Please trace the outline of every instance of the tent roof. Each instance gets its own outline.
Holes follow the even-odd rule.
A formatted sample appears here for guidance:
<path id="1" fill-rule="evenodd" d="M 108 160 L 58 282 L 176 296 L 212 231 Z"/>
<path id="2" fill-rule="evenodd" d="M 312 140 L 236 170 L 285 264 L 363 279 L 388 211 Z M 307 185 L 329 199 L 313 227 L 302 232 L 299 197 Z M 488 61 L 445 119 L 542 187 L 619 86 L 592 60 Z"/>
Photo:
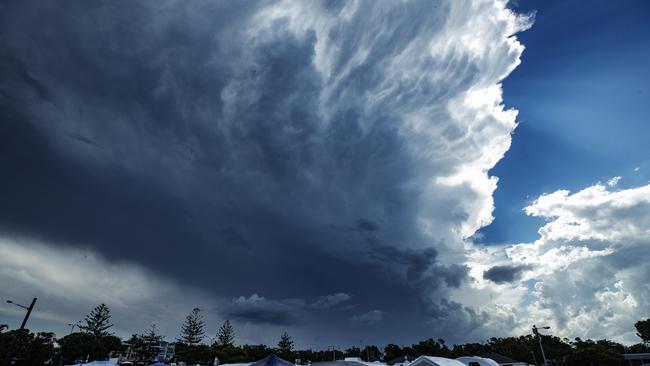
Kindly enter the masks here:
<path id="1" fill-rule="evenodd" d="M 250 366 L 294 366 L 294 364 L 283 359 L 274 354 L 268 356 L 263 359 L 251 364 Z"/>
<path id="2" fill-rule="evenodd" d="M 437 366 L 466 366 L 462 362 L 452 359 L 442 357 L 426 356 L 420 356 L 411 363 L 410 366 L 424 365 Z"/>
<path id="3" fill-rule="evenodd" d="M 459 357 L 455 359 L 458 360 L 464 363 L 464 364 L 469 365 L 469 362 L 476 362 L 480 364 L 482 366 L 499 366 L 499 365 L 495 360 L 488 358 L 476 356 L 462 356 L 464 357 Z"/>
<path id="4" fill-rule="evenodd" d="M 491 353 L 484 354 L 482 357 L 491 359 L 495 361 L 500 364 L 504 364 L 517 363 L 519 362 L 515 360 L 503 355 L 493 352 L 489 352 Z"/>
<path id="5" fill-rule="evenodd" d="M 406 362 L 409 358 L 409 356 L 407 355 L 404 355 L 400 356 L 388 361 L 387 364 L 392 366 L 393 364 Z"/>

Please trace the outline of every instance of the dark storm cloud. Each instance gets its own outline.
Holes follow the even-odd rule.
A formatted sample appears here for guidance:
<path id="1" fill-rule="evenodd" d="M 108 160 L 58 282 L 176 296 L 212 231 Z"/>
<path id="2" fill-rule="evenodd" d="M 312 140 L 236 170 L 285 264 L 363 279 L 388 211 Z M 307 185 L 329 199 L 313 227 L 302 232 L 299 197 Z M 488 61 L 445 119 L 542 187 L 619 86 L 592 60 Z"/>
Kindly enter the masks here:
<path id="1" fill-rule="evenodd" d="M 379 310 L 372 310 L 365 313 L 358 315 L 353 316 L 349 318 L 352 323 L 359 325 L 373 325 L 379 322 L 383 319 L 383 312 Z"/>
<path id="2" fill-rule="evenodd" d="M 465 162 L 483 154 L 474 150 L 490 138 L 471 136 L 471 128 L 458 127 L 447 106 L 480 78 L 478 60 L 452 50 L 440 50 L 440 60 L 431 56 L 405 57 L 414 49 L 426 48 L 442 29 L 451 5 L 420 2 L 405 8 L 364 4 L 353 10 L 354 21 L 337 22 L 346 2 L 329 1 L 302 11 L 319 11 L 334 24 L 325 34 L 309 24 L 304 31 L 289 15 L 274 20 L 273 13 L 258 16 L 271 2 L 80 2 L 64 10 L 50 2 L 34 7 L 19 1 L 4 3 L 0 8 L 1 54 L 0 69 L 0 168 L 4 174 L 0 184 L 0 235 L 38 239 L 50 245 L 89 248 L 110 259 L 138 264 L 204 290 L 219 299 L 235 299 L 217 308 L 220 315 L 245 323 L 300 326 L 308 319 L 326 334 L 347 326 L 350 319 L 412 334 L 425 334 L 429 328 L 409 328 L 426 320 L 471 312 L 446 299 L 448 291 L 463 285 L 468 275 L 458 245 L 463 227 L 472 216 L 477 194 L 469 184 L 431 186 L 436 179 L 456 173 Z M 431 137 L 420 130 L 422 121 L 435 121 L 432 130 L 445 132 Z M 337 44 L 325 53 L 322 49 L 324 41 Z M 442 251 L 455 259 L 442 264 Z M 422 76 L 442 74 L 434 81 Z M 421 222 L 432 223 L 425 231 Z M 401 73 L 412 70 L 417 77 Z M 380 24 L 386 31 L 373 31 Z"/>
<path id="3" fill-rule="evenodd" d="M 245 22 L 233 8 L 210 5 L 199 11 L 230 15 L 191 20 L 142 5 L 94 5 L 87 3 L 64 14 L 49 5 L 29 14 L 18 2 L 9 7 L 35 22 L 56 24 L 51 32 L 37 27 L 24 30 L 29 43 L 15 43 L 15 56 L 31 62 L 28 80 L 25 69 L 7 67 L 3 75 L 26 90 L 23 98 L 6 101 L 3 128 L 5 167 L 15 178 L 3 181 L 4 204 L 2 225 L 6 232 L 46 238 L 50 241 L 94 246 L 111 257 L 143 260 L 147 263 L 183 262 L 165 269 L 185 278 L 199 278 L 198 282 L 213 282 L 202 274 L 208 263 L 220 263 L 215 275 L 264 260 L 275 260 L 279 270 L 266 276 L 270 282 L 284 278 L 292 266 L 282 253 L 295 247 L 311 246 L 294 252 L 297 262 L 316 256 L 328 239 L 315 211 L 329 215 L 340 210 L 336 201 L 353 198 L 354 208 L 345 214 L 374 213 L 364 199 L 371 194 L 379 207 L 402 205 L 401 193 L 394 189 L 403 176 L 412 176 L 406 159 L 397 166 L 368 165 L 368 156 L 380 160 L 404 154 L 390 126 L 381 124 L 362 135 L 358 113 L 349 108 L 335 119 L 323 138 L 316 103 L 323 82 L 313 66 L 315 36 L 297 38 L 280 27 L 274 35 L 247 45 L 216 36 L 231 23 Z M 351 217 L 357 231 L 375 231 L 378 227 L 373 221 Z M 23 23 L 7 21 L 4 33 L 17 34 Z M 357 184 L 370 173 L 378 182 L 362 187 Z M 253 270 L 240 279 L 245 283 L 256 277 Z M 398 214 L 410 215 L 407 204 Z M 36 57 L 47 51 L 48 61 Z M 169 9 L 177 9 L 180 5 L 172 2 Z"/>
<path id="4" fill-rule="evenodd" d="M 467 278 L 467 268 L 459 264 L 443 265 L 437 262 L 438 253 L 436 249 L 431 247 L 418 250 L 416 249 L 404 249 L 383 245 L 378 245 L 373 248 L 372 254 L 387 265 L 391 262 L 402 267 L 405 271 L 405 282 L 414 286 L 426 285 L 429 289 L 438 287 L 444 284 L 449 287 L 459 287 L 462 282 Z"/>
<path id="5" fill-rule="evenodd" d="M 297 325 L 304 322 L 309 313 L 315 311 L 319 312 L 337 308 L 338 306 L 348 302 L 352 296 L 345 293 L 338 293 L 334 294 L 321 296 L 314 301 L 310 303 L 301 298 L 294 298 L 278 300 L 268 299 L 262 296 L 255 294 L 248 297 L 241 296 L 221 306 L 217 311 L 226 318 L 233 319 L 245 323 L 280 325 Z M 338 308 L 341 310 L 346 308 Z"/>
<path id="6" fill-rule="evenodd" d="M 242 297 L 233 299 L 231 303 L 219 309 L 225 318 L 231 319 L 246 323 L 281 325 L 297 325 L 300 321 L 300 313 L 303 309 L 305 305 L 303 299 L 291 299 L 280 301 L 268 300 L 255 294 L 248 298 Z"/>
<path id="7" fill-rule="evenodd" d="M 530 266 L 522 265 L 503 265 L 499 266 L 494 266 L 483 273 L 483 277 L 496 283 L 500 284 L 505 283 L 509 283 L 517 281 L 521 277 L 523 272 L 530 269 Z"/>
<path id="8" fill-rule="evenodd" d="M 372 232 L 378 230 L 379 228 L 378 224 L 372 221 L 365 219 L 359 219 L 357 222 L 356 228 L 361 231 L 365 231 Z"/>
<path id="9" fill-rule="evenodd" d="M 310 307 L 316 309 L 330 309 L 342 304 L 350 300 L 352 296 L 348 294 L 344 293 L 337 293 L 329 295 L 322 296 L 315 301 L 314 303 L 310 304 Z"/>

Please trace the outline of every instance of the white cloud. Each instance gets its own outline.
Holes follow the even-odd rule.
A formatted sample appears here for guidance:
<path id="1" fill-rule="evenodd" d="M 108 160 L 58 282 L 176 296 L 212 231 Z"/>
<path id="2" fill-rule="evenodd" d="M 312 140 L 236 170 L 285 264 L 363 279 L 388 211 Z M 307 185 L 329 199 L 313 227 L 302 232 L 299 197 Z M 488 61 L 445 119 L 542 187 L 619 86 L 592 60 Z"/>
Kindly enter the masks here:
<path id="1" fill-rule="evenodd" d="M 127 337 L 132 332 L 143 331 L 153 322 L 158 324 L 163 332 L 172 339 L 177 335 L 182 319 L 196 304 L 203 308 L 213 303 L 209 296 L 187 286 L 179 286 L 172 280 L 159 273 L 155 274 L 133 263 L 109 261 L 91 250 L 59 247 L 55 248 L 37 242 L 18 239 L 0 238 L 0 281 L 3 285 L 0 291 L 0 297 L 25 303 L 33 297 L 38 297 L 36 310 L 29 323 L 38 327 L 39 321 L 48 322 L 48 328 L 64 335 L 68 329 L 67 324 L 80 320 L 94 307 L 102 302 L 108 305 L 114 315 L 115 333 Z M 19 317 L 23 314 L 2 301 L 0 312 L 8 316 Z"/>
<path id="2" fill-rule="evenodd" d="M 505 285 L 490 284 L 484 281 L 483 286 L 495 292 L 506 292 L 517 295 L 511 301 L 516 305 L 514 312 L 519 328 L 524 329 L 527 324 L 543 322 L 552 326 L 554 334 L 569 337 L 611 338 L 627 343 L 638 342 L 633 326 L 634 322 L 650 315 L 646 305 L 650 299 L 650 287 L 647 283 L 650 273 L 650 185 L 610 192 L 605 185 L 597 184 L 574 193 L 562 190 L 541 196 L 524 209 L 530 215 L 544 218 L 549 221 L 539 230 L 540 238 L 534 242 L 490 249 L 497 254 L 490 257 L 493 263 L 486 265 L 484 256 L 483 268 L 496 264 L 530 265 L 530 270 L 524 272 L 521 280 Z M 501 301 L 497 295 L 496 306 Z M 532 284 L 532 288 L 527 289 L 528 284 Z"/>
<path id="3" fill-rule="evenodd" d="M 609 187 L 613 187 L 616 186 L 621 179 L 623 177 L 619 176 L 615 176 L 617 177 L 614 177 L 609 180 L 608 180 L 607 184 Z"/>

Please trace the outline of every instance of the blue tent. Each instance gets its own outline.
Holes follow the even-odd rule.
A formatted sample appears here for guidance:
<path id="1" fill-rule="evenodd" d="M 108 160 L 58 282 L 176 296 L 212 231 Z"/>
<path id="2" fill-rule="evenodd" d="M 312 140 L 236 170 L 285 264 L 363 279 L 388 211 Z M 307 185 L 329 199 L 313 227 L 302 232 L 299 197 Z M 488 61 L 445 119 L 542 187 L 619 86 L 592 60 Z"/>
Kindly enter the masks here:
<path id="1" fill-rule="evenodd" d="M 272 354 L 263 359 L 251 364 L 250 366 L 294 366 L 294 364 L 283 359 L 274 354 Z"/>

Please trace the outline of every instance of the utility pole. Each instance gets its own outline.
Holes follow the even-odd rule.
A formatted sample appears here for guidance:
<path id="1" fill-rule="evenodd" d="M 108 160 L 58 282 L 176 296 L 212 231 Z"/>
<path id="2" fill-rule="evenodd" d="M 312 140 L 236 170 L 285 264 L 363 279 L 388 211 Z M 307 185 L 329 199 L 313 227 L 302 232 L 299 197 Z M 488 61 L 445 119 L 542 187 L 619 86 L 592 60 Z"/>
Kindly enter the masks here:
<path id="1" fill-rule="evenodd" d="M 537 336 L 539 344 L 543 359 L 544 365 L 544 366 L 548 366 L 547 360 L 543 349 L 541 336 L 538 330 L 539 329 L 549 329 L 551 328 L 547 326 L 539 328 L 537 328 L 534 324 L 532 328 L 533 333 Z"/>
<path id="2" fill-rule="evenodd" d="M 17 333 L 13 340 L 12 345 L 9 350 L 7 357 L 6 364 L 9 365 L 13 364 L 13 353 L 15 349 L 17 343 L 24 329 L 28 319 L 30 315 L 37 300 L 38 299 L 34 297 L 29 307 L 16 303 L 10 300 L 5 301 L 8 303 L 15 305 L 24 309 L 27 311 L 25 316 Z"/>
<path id="3" fill-rule="evenodd" d="M 330 346 L 327 348 L 331 347 L 332 351 L 332 360 L 333 362 L 336 361 L 336 352 L 335 354 L 336 346 L 334 345 Z"/>

